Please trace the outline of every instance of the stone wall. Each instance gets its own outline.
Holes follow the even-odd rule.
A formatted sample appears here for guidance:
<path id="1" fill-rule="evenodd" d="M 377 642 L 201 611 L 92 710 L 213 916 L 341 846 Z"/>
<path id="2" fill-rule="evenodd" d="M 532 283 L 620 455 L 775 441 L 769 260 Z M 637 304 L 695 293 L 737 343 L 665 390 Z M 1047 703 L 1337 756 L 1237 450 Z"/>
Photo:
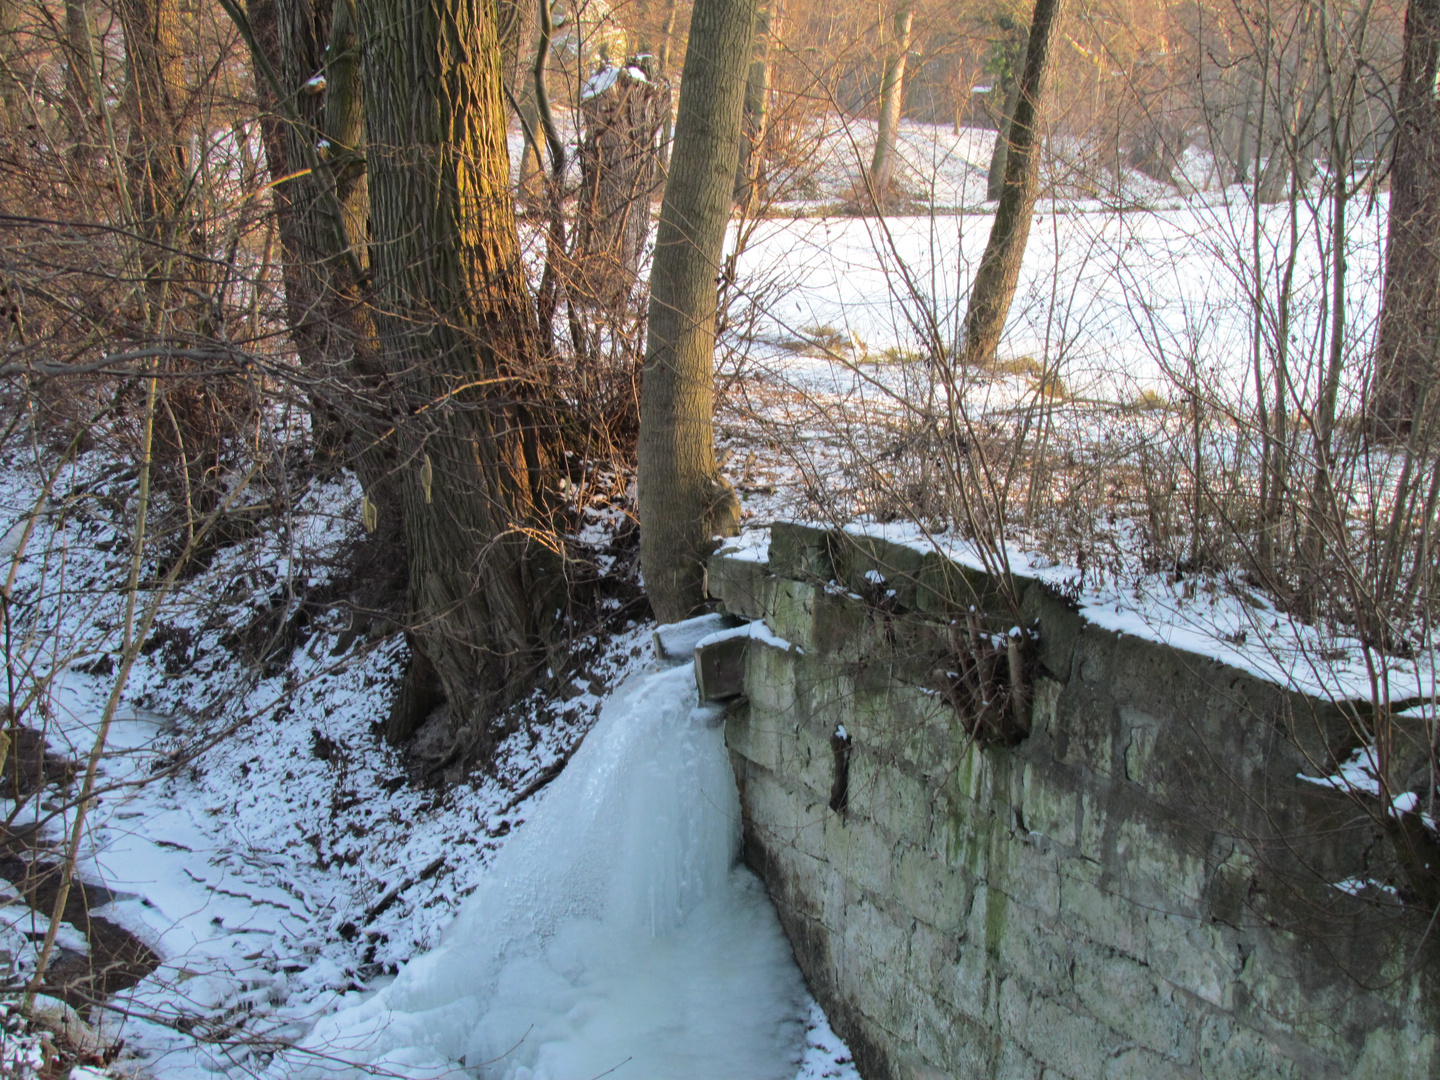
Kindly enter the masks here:
<path id="1" fill-rule="evenodd" d="M 743 637 L 742 685 L 710 687 L 711 696 L 730 696 L 726 733 L 744 806 L 745 858 L 767 882 L 804 974 L 868 1079 L 953 1077 L 1015 1080 L 1305 1077 L 1406 1078 L 1440 1075 L 1434 966 L 1413 908 L 1382 893 L 1353 897 L 1329 884 L 1355 877 L 1398 881 L 1385 829 L 1349 796 L 1295 778 L 1348 755 L 1357 739 L 1342 707 L 1301 697 L 1210 659 L 1093 626 L 1039 582 L 996 578 L 940 557 L 862 537 L 776 525 L 766 562 L 721 551 L 709 563 L 709 588 L 725 611 L 768 628 Z M 1024 625 L 1035 638 L 1027 666 L 1031 732 L 1013 745 L 973 741 L 944 687 L 946 650 L 957 647 L 952 626 L 978 616 L 988 626 Z"/>

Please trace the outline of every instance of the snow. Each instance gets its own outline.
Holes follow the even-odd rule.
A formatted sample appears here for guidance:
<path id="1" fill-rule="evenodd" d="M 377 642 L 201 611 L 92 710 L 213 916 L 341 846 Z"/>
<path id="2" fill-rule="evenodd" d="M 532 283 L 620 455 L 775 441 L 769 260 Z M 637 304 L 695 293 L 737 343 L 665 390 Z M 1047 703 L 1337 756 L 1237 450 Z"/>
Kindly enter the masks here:
<path id="1" fill-rule="evenodd" d="M 1049 200 L 1038 203 L 1002 345 L 1004 357 L 1035 357 L 1056 365 L 1071 395 L 1124 403 L 1144 389 L 1164 390 L 1191 371 L 1225 373 L 1206 387 L 1249 392 L 1244 378 L 1253 330 L 1250 273 L 1244 251 L 1251 207 L 1236 191 L 1122 213 L 1098 203 Z M 831 393 L 897 391 L 895 364 L 881 362 L 862 374 L 855 363 L 881 360 L 886 349 L 925 351 L 919 331 L 933 320 L 949 348 L 960 328 L 972 278 L 989 237 L 990 214 L 949 213 L 923 216 L 779 218 L 758 222 L 738 260 L 738 277 L 757 309 L 750 341 L 738 345 L 757 364 L 776 369 L 798 388 Z M 1377 319 L 1386 199 L 1382 195 L 1356 215 L 1347 235 L 1347 327 L 1359 339 Z M 1316 341 L 1324 312 L 1327 248 L 1318 223 L 1303 214 L 1292 310 L 1296 343 Z M 1272 250 L 1289 227 L 1284 206 L 1266 206 L 1261 212 L 1262 246 Z M 843 343 L 811 356 L 795 355 L 809 328 L 827 328 Z M 727 250 L 733 250 L 739 230 L 732 230 Z"/>
<path id="2" fill-rule="evenodd" d="M 726 557 L 749 562 L 767 563 L 769 559 L 770 531 L 769 527 L 746 528 L 739 536 L 725 539 L 718 551 Z"/>
<path id="3" fill-rule="evenodd" d="M 411 960 L 457 937 L 445 931 L 468 896 L 500 896 L 510 885 L 487 884 L 496 858 L 521 839 L 587 753 L 625 757 L 592 722 L 627 674 L 654 664 L 653 625 L 640 624 L 613 640 L 595 663 L 590 689 L 567 702 L 536 702 L 537 715 L 500 748 L 495 776 L 469 776 L 440 790 L 412 784 L 399 757 L 374 736 L 404 654 L 399 637 L 346 639 L 346 611 L 320 612 L 288 660 L 261 669 L 237 654 L 234 634 L 263 611 L 298 611 L 310 589 L 327 589 L 359 534 L 359 484 L 344 476 L 297 487 L 294 511 L 251 542 L 223 550 L 164 601 L 152 643 L 139 659 L 113 724 L 78 873 L 111 889 L 113 901 L 95 912 L 126 928 L 157 952 L 161 966 L 95 1017 L 107 1045 L 125 1039 L 122 1073 L 140 1068 L 158 1080 L 208 1080 L 262 1074 L 288 1045 L 320 1046 L 317 1021 L 375 996 Z M 694 1023 L 693 1048 L 729 1048 L 737 1016 L 754 1036 L 744 1068 L 758 1075 L 795 1076 L 809 1020 L 809 1002 L 764 894 L 748 871 L 735 868 L 734 795 L 715 710 L 696 706 L 687 651 L 678 672 L 648 671 L 661 685 L 623 690 L 661 702 L 677 742 L 666 744 L 654 715 L 627 762 L 623 797 L 662 800 L 667 760 L 689 777 L 671 793 L 717 792 L 697 807 L 692 798 L 669 816 L 676 828 L 710 836 L 709 855 L 672 863 L 670 917 L 655 909 L 657 938 L 637 916 L 662 895 L 665 865 L 630 892 L 628 935 L 592 935 L 572 919 L 564 941 L 593 977 L 582 985 L 535 984 L 597 1011 L 589 1024 L 554 1011 L 511 1059 L 534 1071 L 567 1054 L 605 1056 L 602 1027 L 617 1041 L 644 1036 L 643 1015 L 666 1005 L 670 1023 Z M 118 490 L 99 454 L 60 468 L 52 501 L 18 563 L 12 611 L 26 669 L 45 673 L 46 738 L 54 751 L 73 757 L 87 753 L 114 676 L 88 673 L 97 658 L 114 658 L 122 623 L 127 534 L 103 509 Z M 45 486 L 33 461 L 0 458 L 0 530 L 19 537 Z M 0 913 L 0 944 L 23 966 L 49 922 L 12 898 Z M 691 968 L 711 979 L 725 964 L 745 990 L 747 1012 L 714 1010 L 709 983 L 685 982 Z M 40 823 L 42 841 L 59 840 L 70 820 L 51 811 L 54 789 L 25 803 L 16 821 Z M 40 1053 L 32 1036 L 0 1034 L 5 1061 Z M 584 736 L 580 751 L 559 780 L 520 798 Z M 692 641 L 722 623 L 715 618 L 666 629 Z M 616 835 L 597 817 L 592 853 L 612 850 Z M 622 853 L 630 866 L 646 864 L 643 835 Z M 85 948 L 81 931 L 62 923 L 61 946 Z M 512 885 L 524 853 L 506 857 Z M 429 1045 L 426 1020 L 415 1045 Z M 510 1022 L 495 1011 L 493 1032 Z"/>
<path id="4" fill-rule="evenodd" d="M 697 649 L 707 647 L 728 640 L 741 637 L 749 638 L 782 650 L 791 651 L 803 655 L 804 650 L 774 633 L 761 618 L 738 627 L 720 630 L 706 635 L 695 644 Z"/>
<path id="5" fill-rule="evenodd" d="M 615 84 L 618 79 L 621 68 L 607 66 L 594 73 L 587 81 L 582 91 L 582 100 L 587 100 L 599 96 L 607 91 Z"/>
<path id="6" fill-rule="evenodd" d="M 1339 763 L 1334 773 L 1326 776 L 1316 777 L 1298 773 L 1297 778 L 1308 783 L 1353 795 L 1363 795 L 1375 799 L 1381 798 L 1380 770 L 1378 763 L 1378 753 L 1373 743 L 1357 747 L 1346 760 Z M 1430 831 L 1437 831 L 1437 823 L 1428 812 L 1420 812 L 1420 798 L 1414 791 L 1403 791 L 1390 797 L 1389 816 L 1398 818 L 1406 814 L 1418 814 L 1420 820 Z"/>
<path id="7" fill-rule="evenodd" d="M 456 1062 L 505 1080 L 550 1080 L 603 1075 L 706 1079 L 793 1077 L 808 1014 L 805 990 L 773 911 L 753 874 L 735 865 L 739 842 L 739 804 L 721 732 L 691 718 L 697 703 L 692 670 L 686 664 L 634 674 L 607 704 L 595 728 L 518 837 L 506 847 L 436 949 L 412 962 L 380 993 L 321 1021 L 296 1054 L 281 1055 L 268 1074 L 275 1077 L 340 1076 L 337 1060 L 406 1077 L 432 1076 Z M 310 1065 L 305 1050 L 327 1059 Z"/>

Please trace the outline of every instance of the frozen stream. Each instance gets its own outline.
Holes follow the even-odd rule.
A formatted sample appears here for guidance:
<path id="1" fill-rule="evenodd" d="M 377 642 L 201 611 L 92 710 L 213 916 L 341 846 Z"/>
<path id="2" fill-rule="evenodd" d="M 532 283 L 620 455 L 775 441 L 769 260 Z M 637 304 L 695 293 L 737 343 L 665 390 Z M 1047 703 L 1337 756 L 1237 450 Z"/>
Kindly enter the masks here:
<path id="1" fill-rule="evenodd" d="M 764 887 L 736 862 L 740 837 L 738 797 L 714 709 L 698 707 L 691 665 L 687 662 L 635 674 L 614 694 L 576 756 L 496 862 L 434 950 L 413 960 L 377 995 L 320 1021 L 299 1050 L 317 1055 L 307 1061 L 288 1054 L 271 1069 L 276 1076 L 326 1076 L 353 1074 L 422 1077 L 471 1075 L 508 1080 L 588 1080 L 603 1075 L 641 1080 L 788 1080 L 797 1073 L 811 1004 Z"/>

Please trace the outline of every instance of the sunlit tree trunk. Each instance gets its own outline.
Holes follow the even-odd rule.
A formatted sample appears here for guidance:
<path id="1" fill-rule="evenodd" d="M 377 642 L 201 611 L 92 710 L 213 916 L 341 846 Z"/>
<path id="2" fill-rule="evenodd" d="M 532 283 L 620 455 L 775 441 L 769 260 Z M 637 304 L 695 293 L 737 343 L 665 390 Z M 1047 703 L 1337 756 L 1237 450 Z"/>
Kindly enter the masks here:
<path id="1" fill-rule="evenodd" d="M 659 77 L 669 80 L 673 51 L 673 38 L 678 0 L 665 0 L 665 13 L 657 56 L 658 63 L 657 70 Z M 659 161 L 662 174 L 668 173 L 673 137 L 673 114 L 667 113 L 662 120 L 659 149 Z"/>
<path id="2" fill-rule="evenodd" d="M 738 519 L 738 501 L 719 475 L 713 444 L 713 358 L 717 296 L 716 284 L 732 202 L 746 80 L 756 15 L 755 0 L 697 0 L 694 6 L 676 120 L 675 145 L 660 217 L 652 271 L 639 446 L 639 498 L 642 569 L 652 606 L 662 623 L 684 618 L 703 602 L 704 565 L 715 532 L 733 531 Z"/>
<path id="3" fill-rule="evenodd" d="M 536 359 L 536 327 L 522 272 L 509 171 L 499 43 L 493 4 L 483 0 L 361 0 L 360 21 L 368 48 L 364 69 L 372 257 L 380 345 L 387 373 L 400 394 L 400 496 L 407 544 L 414 646 L 449 703 L 452 721 L 482 754 L 493 749 L 495 713 L 526 693 L 547 668 L 549 638 L 566 602 L 560 561 L 547 513 L 555 493 L 555 432 Z M 407 736 L 423 716 L 396 710 L 388 728 L 392 739 Z"/>
<path id="4" fill-rule="evenodd" d="M 1051 48 L 1061 13 L 1062 0 L 1036 0 L 1015 111 L 1009 127 L 1005 181 L 989 240 L 972 287 L 966 315 L 964 348 L 966 363 L 981 364 L 993 359 L 1016 288 L 1038 190 L 1038 153 L 1037 126 Z"/>
<path id="5" fill-rule="evenodd" d="M 1440 334 L 1440 104 L 1436 92 L 1437 65 L 1440 61 L 1440 0 L 1410 0 L 1405 17 L 1402 72 L 1397 94 L 1396 130 L 1390 174 L 1390 198 L 1375 380 L 1371 397 L 1372 426 L 1381 434 L 1402 435 L 1409 429 L 1423 390 L 1433 377 Z"/>
<path id="6" fill-rule="evenodd" d="M 882 77 L 876 144 L 867 178 L 872 196 L 880 206 L 885 203 L 892 182 L 897 134 L 903 110 L 905 77 L 914 15 L 914 0 L 902 0 L 893 13 L 892 37 Z"/>
<path id="7" fill-rule="evenodd" d="M 20 14 L 22 9 L 22 0 L 0 0 L 0 134 L 13 138 L 26 127 L 21 115 L 23 95 L 22 70 L 23 62 L 19 45 Z"/>

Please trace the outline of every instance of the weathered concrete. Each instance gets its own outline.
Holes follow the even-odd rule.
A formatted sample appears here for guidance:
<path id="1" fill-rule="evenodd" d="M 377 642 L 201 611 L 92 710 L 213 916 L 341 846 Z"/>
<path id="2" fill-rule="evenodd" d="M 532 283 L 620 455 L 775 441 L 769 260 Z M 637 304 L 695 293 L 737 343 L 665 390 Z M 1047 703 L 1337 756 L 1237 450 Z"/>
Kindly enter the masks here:
<path id="1" fill-rule="evenodd" d="M 1303 1077 L 1402 1078 L 1440 1076 L 1436 989 L 1422 917 L 1349 897 L 1325 883 L 1387 873 L 1388 843 L 1345 795 L 1302 783 L 1295 774 L 1348 755 L 1355 740 L 1338 707 L 1293 694 L 1212 660 L 1092 626 L 1035 581 L 999 581 L 933 555 L 813 529 L 776 526 L 767 564 L 716 555 L 709 567 L 710 589 L 730 615 L 763 620 L 791 649 L 750 638 L 743 660 L 744 696 L 730 701 L 726 732 L 745 810 L 745 857 L 766 880 L 806 977 L 869 1080 L 986 1077 L 1018 1080 Z M 975 746 L 932 674 L 944 670 L 949 623 L 973 607 L 1000 626 L 1019 622 L 1038 631 L 1031 685 L 1031 734 L 1015 747 Z M 849 736 L 845 809 L 830 810 L 840 760 L 831 739 L 842 724 Z"/>

